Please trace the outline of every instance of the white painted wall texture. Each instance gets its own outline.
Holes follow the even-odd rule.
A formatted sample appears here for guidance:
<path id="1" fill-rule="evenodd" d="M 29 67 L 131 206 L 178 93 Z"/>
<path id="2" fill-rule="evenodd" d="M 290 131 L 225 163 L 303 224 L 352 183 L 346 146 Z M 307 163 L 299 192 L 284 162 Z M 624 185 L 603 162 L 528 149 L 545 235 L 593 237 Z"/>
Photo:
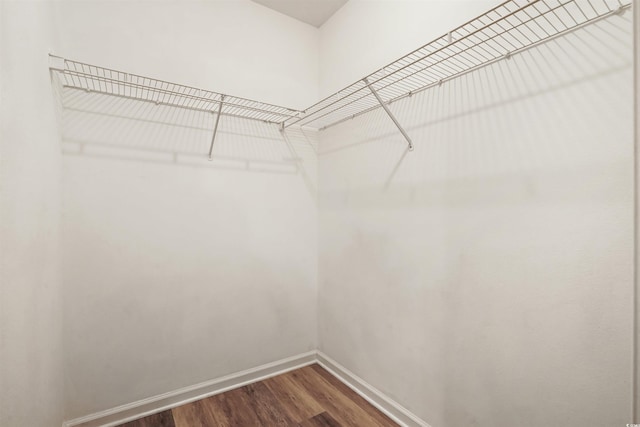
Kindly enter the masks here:
<path id="1" fill-rule="evenodd" d="M 42 3 L 2 1 L 0 5 L 0 290 L 0 425 L 4 427 L 40 427 L 61 425 L 63 417 L 62 371 L 63 363 L 59 261 L 60 175 L 60 147 L 48 70 L 47 53 L 55 41 L 50 7 Z"/>
<path id="2" fill-rule="evenodd" d="M 211 165 L 205 160 L 207 145 L 203 144 L 199 164 L 194 156 L 189 163 L 162 161 L 156 153 L 140 150 L 136 160 L 98 147 L 89 141 L 81 155 L 68 151 L 64 158 L 63 193 L 64 218 L 65 336 L 67 375 L 67 418 L 75 418 L 316 349 L 316 201 L 299 172 L 291 164 L 265 163 L 268 169 L 254 168 L 254 159 L 247 170 L 240 156 Z M 232 123 L 225 117 L 216 148 L 244 146 L 255 157 L 287 149 L 277 129 L 256 125 L 262 135 L 251 134 L 245 122 Z M 130 123 L 108 124 L 115 133 L 138 126 Z M 190 141 L 194 136 L 173 134 L 162 141 Z M 73 145 L 65 140 L 66 151 Z"/>
<path id="3" fill-rule="evenodd" d="M 64 90 L 63 145 L 63 229 L 66 372 L 66 420 L 79 417 L 316 349 L 317 213 L 315 191 L 315 138 L 313 133 L 288 132 L 286 141 L 274 125 L 222 117 L 211 164 L 206 161 L 214 115 Z M 317 30 L 251 2 L 250 1 L 158 2 L 151 8 L 147 2 L 62 2 L 58 6 L 62 52 L 68 57 L 288 106 L 307 105 L 317 96 Z"/>
<path id="4" fill-rule="evenodd" d="M 381 110 L 321 132 L 319 159 L 320 258 L 319 269 L 319 346 L 322 351 L 436 427 L 481 426 L 614 426 L 630 422 L 631 396 L 633 253 L 633 181 L 631 13 L 627 13 L 391 105 L 415 142 L 415 152 L 406 152 L 406 142 Z M 343 25 L 367 18 L 359 15 L 347 21 Z"/>

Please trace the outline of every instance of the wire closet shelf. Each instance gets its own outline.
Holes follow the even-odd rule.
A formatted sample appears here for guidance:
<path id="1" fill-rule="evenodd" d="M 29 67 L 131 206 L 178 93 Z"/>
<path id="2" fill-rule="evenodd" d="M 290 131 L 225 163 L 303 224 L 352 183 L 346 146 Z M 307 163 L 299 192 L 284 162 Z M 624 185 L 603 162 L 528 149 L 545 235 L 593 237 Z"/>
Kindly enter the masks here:
<path id="1" fill-rule="evenodd" d="M 103 94 L 162 105 L 209 112 L 216 115 L 209 153 L 210 160 L 220 117 L 229 116 L 260 121 L 279 125 L 282 131 L 291 126 L 308 126 L 321 130 L 382 107 L 409 144 L 409 150 L 413 149 L 412 141 L 390 109 L 389 104 L 500 60 L 508 59 L 513 55 L 592 23 L 624 12 L 631 7 L 632 0 L 508 0 L 486 12 L 302 111 L 169 82 L 66 59 L 52 55 L 51 73 L 57 76 L 63 88 Z"/>
<path id="2" fill-rule="evenodd" d="M 62 88 L 96 93 L 168 106 L 183 108 L 198 111 L 210 112 L 219 116 L 228 116 L 263 121 L 261 122 L 280 124 L 286 120 L 295 118 L 300 112 L 293 109 L 220 93 L 133 74 L 71 60 L 51 55 L 52 59 L 56 64 L 50 67 L 51 72 L 58 77 Z"/>
<path id="3" fill-rule="evenodd" d="M 616 14 L 621 14 L 631 6 L 631 0 L 508 0 L 488 11 L 343 89 L 329 96 L 303 111 L 301 115 L 285 120 L 284 128 L 294 125 L 315 127 L 321 130 L 381 107 L 388 113 L 412 148 L 411 141 L 388 108 L 387 105 L 499 60 L 509 59 L 512 55 L 589 24 Z"/>

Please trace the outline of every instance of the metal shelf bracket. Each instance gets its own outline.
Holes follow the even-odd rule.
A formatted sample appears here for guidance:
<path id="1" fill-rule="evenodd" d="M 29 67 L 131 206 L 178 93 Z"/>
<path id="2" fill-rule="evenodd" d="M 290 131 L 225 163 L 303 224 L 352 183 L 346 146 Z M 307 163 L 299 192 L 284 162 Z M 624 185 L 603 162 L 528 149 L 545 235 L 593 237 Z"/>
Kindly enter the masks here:
<path id="1" fill-rule="evenodd" d="M 408 147 L 409 151 L 413 151 L 414 147 L 411 139 L 399 122 L 379 95 L 369 82 L 367 78 L 362 79 L 366 85 L 375 97 L 387 114 L 389 116 L 408 143 Z"/>
<path id="2" fill-rule="evenodd" d="M 212 162 L 212 153 L 218 127 L 221 114 L 223 105 L 223 103 L 225 96 L 221 94 L 221 100 L 220 98 L 217 114 L 215 123 L 211 142 L 208 156 L 208 160 Z"/>

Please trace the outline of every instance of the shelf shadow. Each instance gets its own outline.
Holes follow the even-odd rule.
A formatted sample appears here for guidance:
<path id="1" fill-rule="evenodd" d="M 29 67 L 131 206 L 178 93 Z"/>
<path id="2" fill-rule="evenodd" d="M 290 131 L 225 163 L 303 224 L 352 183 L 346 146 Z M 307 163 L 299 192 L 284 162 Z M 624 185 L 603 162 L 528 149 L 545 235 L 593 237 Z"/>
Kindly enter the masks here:
<path id="1" fill-rule="evenodd" d="M 333 168 L 331 174 L 320 174 L 329 184 L 331 194 L 339 189 L 354 196 L 354 189 L 387 191 L 396 184 L 421 188 L 427 183 L 480 172 L 487 173 L 508 154 L 511 166 L 502 165 L 507 175 L 514 170 L 532 170 L 548 161 L 559 165 L 577 152 L 581 158 L 606 141 L 611 132 L 610 123 L 622 121 L 614 115 L 626 114 L 624 96 L 628 92 L 628 106 L 633 101 L 630 89 L 632 66 L 631 14 L 614 16 L 537 46 L 512 57 L 486 66 L 392 104 L 390 108 L 413 139 L 415 151 L 407 154 L 405 141 L 383 111 L 379 109 L 327 129 L 321 135 L 319 155 L 323 169 Z M 342 174 L 334 169 L 336 165 L 349 163 L 353 169 L 348 188 L 339 182 Z M 581 139 L 575 136 L 584 133 L 584 125 L 570 133 L 563 121 L 578 122 L 587 120 L 592 132 Z M 566 137 L 561 145 L 549 146 L 553 135 L 566 130 Z M 604 114 L 597 115 L 589 106 L 600 103 L 609 105 Z"/>
<path id="2" fill-rule="evenodd" d="M 208 153 L 213 133 L 215 114 L 171 106 L 161 105 L 133 99 L 114 97 L 110 95 L 64 87 L 52 75 L 52 81 L 57 99 L 62 138 L 62 151 L 64 155 L 93 157 L 180 166 L 295 175 L 302 174 L 306 184 L 309 179 L 308 171 L 316 160 L 315 156 L 316 132 L 303 132 L 299 130 L 288 130 L 285 138 L 276 124 L 222 115 L 213 149 L 213 159 L 209 162 Z"/>

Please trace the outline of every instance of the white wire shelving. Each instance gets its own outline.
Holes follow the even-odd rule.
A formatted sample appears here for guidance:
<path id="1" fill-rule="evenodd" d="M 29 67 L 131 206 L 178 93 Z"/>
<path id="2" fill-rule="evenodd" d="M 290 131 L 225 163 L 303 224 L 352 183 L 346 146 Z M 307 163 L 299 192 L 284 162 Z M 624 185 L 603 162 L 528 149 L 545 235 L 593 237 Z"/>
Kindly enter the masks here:
<path id="1" fill-rule="evenodd" d="M 63 88 L 92 92 L 198 111 L 206 111 L 216 115 L 209 157 L 215 140 L 217 124 L 222 116 L 229 116 L 278 124 L 283 131 L 290 126 L 307 126 L 322 130 L 376 109 L 383 108 L 407 141 L 410 151 L 413 147 L 410 137 L 390 110 L 389 104 L 500 60 L 507 60 L 513 55 L 590 24 L 617 14 L 621 14 L 631 7 L 632 0 L 508 0 L 356 82 L 340 90 L 302 111 L 182 85 L 53 56 L 59 65 L 49 68 L 58 78 Z"/>
<path id="2" fill-rule="evenodd" d="M 50 71 L 58 76 L 63 88 L 82 90 L 88 92 L 93 92 L 168 106 L 190 109 L 198 111 L 206 111 L 221 115 L 262 121 L 269 123 L 281 123 L 286 120 L 295 118 L 300 112 L 293 109 L 220 93 L 133 74 L 62 58 L 53 57 L 59 59 L 60 66 L 51 66 Z"/>
<path id="3" fill-rule="evenodd" d="M 360 80 L 320 101 L 307 109 L 301 115 L 285 120 L 284 128 L 295 125 L 316 127 L 321 130 L 381 107 L 388 113 L 412 148 L 411 140 L 388 108 L 389 104 L 497 61 L 509 58 L 513 55 L 589 24 L 616 14 L 621 14 L 631 7 L 631 0 L 508 0 Z"/>
<path id="4" fill-rule="evenodd" d="M 51 55 L 53 64 L 49 70 L 58 80 L 61 88 L 103 94 L 121 98 L 198 111 L 210 112 L 216 116 L 209 152 L 209 159 L 212 160 L 212 152 L 221 115 L 259 121 L 267 123 L 281 124 L 288 119 L 292 119 L 298 116 L 300 112 L 289 108 L 197 88 L 84 63 Z"/>

